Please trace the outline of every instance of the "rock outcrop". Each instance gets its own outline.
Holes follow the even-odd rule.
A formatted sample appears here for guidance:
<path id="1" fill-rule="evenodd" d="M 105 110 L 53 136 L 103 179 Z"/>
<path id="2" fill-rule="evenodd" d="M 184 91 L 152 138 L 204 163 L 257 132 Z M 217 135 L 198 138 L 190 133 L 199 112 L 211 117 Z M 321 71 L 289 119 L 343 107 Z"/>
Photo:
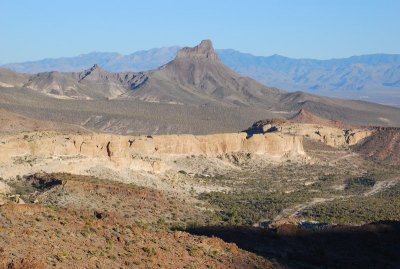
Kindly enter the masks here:
<path id="1" fill-rule="evenodd" d="M 186 47 L 181 49 L 177 54 L 177 59 L 185 58 L 204 59 L 215 60 L 219 60 L 217 53 L 214 50 L 211 40 L 202 40 L 201 43 L 193 48 Z"/>
<path id="2" fill-rule="evenodd" d="M 259 155 L 277 162 L 283 158 L 295 158 L 304 155 L 302 137 L 275 133 L 259 134 L 247 139 L 245 133 L 220 134 L 199 136 L 191 135 L 134 136 L 126 136 L 106 134 L 97 134 L 83 135 L 73 134 L 65 135 L 41 132 L 14 136 L 3 136 L 0 140 L 0 167 L 3 163 L 3 170 L 6 177 L 7 164 L 20 164 L 24 169 L 20 174 L 26 174 L 37 160 L 54 159 L 58 160 L 63 164 L 61 169 L 54 162 L 54 170 L 50 164 L 42 165 L 51 171 L 61 172 L 67 167 L 73 171 L 79 172 L 83 169 L 87 169 L 96 164 L 107 167 L 122 169 L 128 169 L 160 173 L 169 169 L 167 161 L 180 156 L 203 156 L 212 158 L 232 154 L 249 153 Z"/>
<path id="3" fill-rule="evenodd" d="M 280 158 L 286 156 L 302 155 L 304 152 L 302 146 L 302 138 L 298 136 L 268 133 L 255 135 L 248 139 L 245 133 L 205 135 L 204 136 L 186 135 L 135 136 L 125 136 L 106 134 L 76 135 L 57 135 L 49 133 L 43 134 L 33 133 L 35 134 L 13 137 L 7 137 L 0 146 L 1 151 L 8 154 L 2 154 L 2 159 L 6 159 L 12 156 L 31 155 L 36 157 L 40 157 L 52 155 L 66 155 L 77 154 L 98 157 L 103 156 L 111 159 L 128 158 L 133 154 L 140 155 L 151 155 L 155 156 L 170 155 L 203 155 L 209 157 L 215 157 L 219 155 L 230 154 L 242 152 L 257 154 Z"/>
<path id="4" fill-rule="evenodd" d="M 304 110 L 300 110 L 295 116 L 287 120 L 279 119 L 268 119 L 257 121 L 245 131 L 248 135 L 250 137 L 255 134 L 276 133 L 280 133 L 284 134 L 302 136 L 325 143 L 325 144 L 336 147 L 354 145 L 363 139 L 371 135 L 374 131 L 373 128 L 348 126 L 339 121 L 322 118 Z"/>

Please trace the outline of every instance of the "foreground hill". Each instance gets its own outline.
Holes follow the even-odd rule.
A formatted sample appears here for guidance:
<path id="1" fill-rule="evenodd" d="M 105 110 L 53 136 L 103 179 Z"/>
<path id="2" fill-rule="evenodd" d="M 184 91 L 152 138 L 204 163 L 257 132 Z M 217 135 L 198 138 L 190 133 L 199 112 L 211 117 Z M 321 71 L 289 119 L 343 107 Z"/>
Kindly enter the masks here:
<path id="1" fill-rule="evenodd" d="M 185 232 L 167 230 L 165 217 L 171 216 L 182 221 L 187 216 L 191 216 L 190 207 L 181 202 L 162 193 L 150 189 L 88 177 L 63 174 L 42 175 L 27 177 L 24 187 L 27 204 L 16 204 L 10 201 L 0 207 L 0 226 L 2 230 L 0 246 L 0 263 L 6 268 L 34 269 L 55 268 L 199 268 L 258 268 L 273 268 L 272 263 L 266 259 L 240 249 L 234 244 L 225 242 L 220 239 L 191 235 Z M 36 204 L 29 201 L 28 196 L 36 200 Z M 183 212 L 187 215 L 182 217 Z"/>

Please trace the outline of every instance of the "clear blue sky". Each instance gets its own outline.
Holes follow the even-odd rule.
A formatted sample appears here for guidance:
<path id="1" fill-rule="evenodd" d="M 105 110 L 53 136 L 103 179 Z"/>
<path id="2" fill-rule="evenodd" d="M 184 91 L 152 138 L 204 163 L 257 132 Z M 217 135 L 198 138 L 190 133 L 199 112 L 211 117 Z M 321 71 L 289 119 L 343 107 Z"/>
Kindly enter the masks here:
<path id="1" fill-rule="evenodd" d="M 191 46 L 206 38 L 212 39 L 216 48 L 232 48 L 257 55 L 279 54 L 299 58 L 318 58 L 323 59 L 373 53 L 400 53 L 400 0 L 203 0 L 199 1 L 181 0 L 143 0 L 139 1 L 129 0 L 98 1 L 82 0 L 0 0 L 0 63 L 34 60 L 50 57 L 72 56 L 94 51 L 118 52 L 128 54 L 138 50 L 172 45 Z"/>

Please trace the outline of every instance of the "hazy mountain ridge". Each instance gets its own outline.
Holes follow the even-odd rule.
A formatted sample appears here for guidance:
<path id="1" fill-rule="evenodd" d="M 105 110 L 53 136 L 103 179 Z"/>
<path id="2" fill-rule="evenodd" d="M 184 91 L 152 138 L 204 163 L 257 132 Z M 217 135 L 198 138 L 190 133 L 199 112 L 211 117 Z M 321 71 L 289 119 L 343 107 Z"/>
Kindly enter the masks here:
<path id="1" fill-rule="evenodd" d="M 367 100 L 394 105 L 400 105 L 400 55 L 394 54 L 376 54 L 356 56 L 345 58 L 325 60 L 303 59 L 294 59 L 278 55 L 266 56 L 256 56 L 231 49 L 215 50 L 222 62 L 233 70 L 243 75 L 248 76 L 266 85 L 292 91 L 306 91 L 326 95 L 346 98 Z M 6 64 L 2 66 L 19 72 L 32 73 L 52 71 L 75 72 L 89 68 L 95 64 L 110 72 L 135 71 L 144 71 L 154 69 L 174 59 L 180 47 L 174 46 L 140 51 L 127 55 L 115 53 L 106 53 L 96 52 L 67 58 L 51 59 L 30 62 Z"/>
<path id="2" fill-rule="evenodd" d="M 172 60 L 175 56 L 180 47 L 176 46 L 172 47 L 156 48 L 148 50 L 141 50 L 128 55 L 123 55 L 118 53 L 98 52 L 93 52 L 73 57 L 51 58 L 35 61 L 31 61 L 19 63 L 13 63 L 2 65 L 1 67 L 24 73 L 34 73 L 55 71 L 64 72 L 77 72 L 89 68 L 95 64 L 110 72 L 135 71 L 142 71 L 154 69 Z"/>
<path id="3" fill-rule="evenodd" d="M 378 54 L 348 57 L 350 58 L 324 60 L 302 59 L 293 59 L 278 55 L 263 57 L 245 54 L 232 50 L 219 50 L 220 59 L 231 68 L 239 73 L 250 76 L 264 84 L 292 91 L 300 90 L 320 94 L 345 98 L 368 100 L 378 102 L 395 105 L 400 105 L 400 84 L 399 80 L 400 76 L 400 55 Z"/>

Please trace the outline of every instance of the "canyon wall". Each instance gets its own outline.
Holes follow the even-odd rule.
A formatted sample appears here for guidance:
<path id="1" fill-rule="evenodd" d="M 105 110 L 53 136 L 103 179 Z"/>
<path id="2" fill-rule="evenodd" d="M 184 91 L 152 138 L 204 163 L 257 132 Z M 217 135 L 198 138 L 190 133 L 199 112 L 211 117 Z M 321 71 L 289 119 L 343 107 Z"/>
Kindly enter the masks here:
<path id="1" fill-rule="evenodd" d="M 37 132 L 8 136 L 0 136 L 0 176 L 11 175 L 9 169 L 20 169 L 21 174 L 41 168 L 51 170 L 53 166 L 56 171 L 75 172 L 80 172 L 95 165 L 120 169 L 129 169 L 159 173 L 168 170 L 168 161 L 177 157 L 188 156 L 204 156 L 210 158 L 239 153 L 249 153 L 261 156 L 276 161 L 286 158 L 294 158 L 305 155 L 303 147 L 303 140 L 301 136 L 287 135 L 275 133 L 258 134 L 246 139 L 246 133 L 237 133 L 206 135 L 201 136 L 189 135 L 134 136 L 127 136 L 107 134 L 60 134 L 52 132 Z"/>
<path id="2" fill-rule="evenodd" d="M 247 139 L 245 133 L 237 133 L 206 135 L 201 136 L 189 135 L 132 136 L 126 136 L 106 134 L 74 135 L 62 135 L 51 133 L 34 133 L 25 135 L 11 136 L 3 136 L 0 141 L 0 149 L 3 154 L 0 159 L 6 159 L 12 156 L 29 155 L 40 157 L 55 155 L 80 155 L 92 157 L 107 157 L 111 160 L 121 158 L 129 158 L 133 155 L 151 155 L 155 156 L 184 154 L 185 155 L 202 155 L 210 157 L 215 157 L 219 155 L 236 153 L 241 152 L 267 155 L 273 157 L 279 157 L 299 155 L 304 154 L 302 143 L 302 137 L 275 133 L 257 134 Z"/>
<path id="3" fill-rule="evenodd" d="M 355 145 L 363 139 L 373 134 L 374 130 L 373 129 L 359 128 L 345 129 L 347 128 L 339 128 L 327 126 L 316 124 L 306 124 L 291 123 L 287 124 L 275 125 L 272 127 L 274 128 L 283 134 L 299 136 L 304 136 L 313 139 L 334 147 L 348 146 Z"/>

